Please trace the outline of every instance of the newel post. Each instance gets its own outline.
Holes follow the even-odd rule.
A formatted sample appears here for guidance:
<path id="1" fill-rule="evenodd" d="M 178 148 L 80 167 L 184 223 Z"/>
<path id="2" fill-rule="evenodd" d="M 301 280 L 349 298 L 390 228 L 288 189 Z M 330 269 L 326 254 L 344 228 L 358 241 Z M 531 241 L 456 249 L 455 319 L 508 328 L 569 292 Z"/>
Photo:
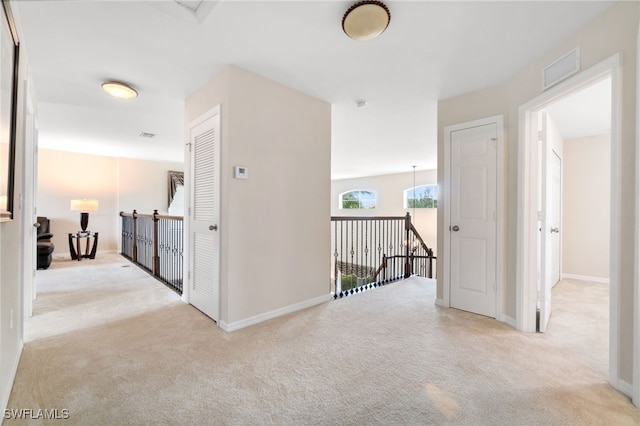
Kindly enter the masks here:
<path id="1" fill-rule="evenodd" d="M 409 212 L 407 212 L 405 218 L 405 254 L 404 277 L 405 279 L 410 277 L 412 273 L 412 263 L 410 259 L 410 245 L 409 240 L 410 242 L 411 218 Z"/>
<path id="2" fill-rule="evenodd" d="M 158 230 L 159 226 L 159 215 L 157 210 L 154 210 L 153 217 L 153 240 L 152 238 L 153 244 L 153 276 L 159 276 L 160 270 L 159 247 L 158 249 L 159 234 Z"/>
<path id="3" fill-rule="evenodd" d="M 137 261 L 137 212 L 134 208 L 132 215 L 133 224 L 132 239 L 133 243 L 132 248 L 132 260 L 135 264 Z"/>

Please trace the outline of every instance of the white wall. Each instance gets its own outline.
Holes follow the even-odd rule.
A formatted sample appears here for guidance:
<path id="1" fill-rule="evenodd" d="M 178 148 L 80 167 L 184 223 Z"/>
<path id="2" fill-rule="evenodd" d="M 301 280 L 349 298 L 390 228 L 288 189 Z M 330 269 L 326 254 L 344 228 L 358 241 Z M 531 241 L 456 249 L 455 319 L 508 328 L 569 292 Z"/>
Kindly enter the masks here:
<path id="1" fill-rule="evenodd" d="M 585 138 L 564 140 L 563 172 L 562 263 L 562 273 L 600 281 L 607 281 L 609 277 L 610 232 L 610 183 L 611 169 L 610 165 L 611 139 L 609 134 Z"/>
<path id="2" fill-rule="evenodd" d="M 220 283 L 220 324 L 229 329 L 256 321 L 276 311 L 280 312 L 306 304 L 328 299 L 330 270 L 330 172 L 331 110 L 329 104 L 296 91 L 234 66 L 228 66 L 186 101 L 187 124 L 216 105 L 221 104 L 221 197 L 220 238 L 221 242 Z M 248 180 L 233 179 L 233 166 L 246 166 L 250 175 Z M 190 179 L 187 168 L 184 179 Z"/>
<path id="3" fill-rule="evenodd" d="M 584 70 L 620 52 L 622 60 L 620 126 L 620 170 L 621 184 L 620 191 L 622 203 L 619 226 L 628 232 L 622 232 L 618 247 L 619 263 L 610 267 L 616 268 L 620 284 L 618 295 L 619 365 L 619 379 L 627 383 L 632 383 L 633 354 L 634 277 L 635 243 L 633 230 L 635 226 L 634 215 L 636 199 L 635 185 L 636 121 L 636 103 L 637 39 L 640 4 L 636 2 L 617 2 L 608 11 L 571 37 L 522 70 L 511 80 L 498 86 L 440 101 L 438 107 L 438 181 L 442 184 L 444 160 L 444 127 L 459 123 L 501 114 L 505 116 L 507 158 L 506 159 L 507 180 L 501 190 L 505 190 L 507 225 L 505 236 L 506 248 L 505 260 L 506 270 L 502 271 L 506 278 L 504 309 L 507 317 L 516 318 L 516 285 L 517 219 L 518 133 L 518 108 L 542 93 L 541 80 L 542 70 L 563 54 L 579 45 L 581 49 L 581 66 Z M 439 246 L 443 240 L 443 218 L 439 216 Z M 438 283 L 437 297 L 442 298 L 443 290 L 442 283 Z M 442 267 L 443 255 L 438 257 L 438 269 Z"/>
<path id="4" fill-rule="evenodd" d="M 427 245 L 434 250 L 433 254 L 437 256 L 437 209 L 425 208 L 416 208 L 414 217 L 414 209 L 404 209 L 403 204 L 403 192 L 414 186 L 413 172 L 359 178 L 335 180 L 331 181 L 331 216 L 404 216 L 408 211 L 411 215 L 413 223 Z M 375 209 L 339 209 L 339 194 L 354 189 L 374 190 L 377 194 L 377 203 Z M 431 184 L 437 184 L 437 170 L 432 170 L 416 172 L 416 186 Z"/>
<path id="5" fill-rule="evenodd" d="M 54 235 L 52 241 L 55 246 L 54 257 L 65 257 L 69 255 L 68 234 L 80 231 L 80 212 L 70 210 L 70 199 L 97 199 L 99 203 L 98 211 L 89 213 L 88 230 L 99 232 L 98 251 L 115 251 L 117 247 L 116 226 L 117 208 L 118 158 L 40 149 L 39 150 L 37 212 L 38 216 L 47 216 L 50 220 L 50 230 Z"/>
<path id="6" fill-rule="evenodd" d="M 169 170 L 183 170 L 183 163 L 147 161 L 58 151 L 40 148 L 39 153 L 37 215 L 49 217 L 55 247 L 54 258 L 69 257 L 68 234 L 77 232 L 80 228 L 80 212 L 70 210 L 70 200 L 78 198 L 97 199 L 99 203 L 99 211 L 89 213 L 89 230 L 99 233 L 98 251 L 117 251 L 119 242 L 119 211 L 131 212 L 135 208 L 140 213 L 153 213 L 154 207 L 166 215 L 168 185 L 167 174 Z"/>
<path id="7" fill-rule="evenodd" d="M 168 214 L 168 171 L 184 171 L 184 161 L 174 162 L 148 161 L 135 159 L 119 158 L 118 187 L 118 210 L 130 213 L 135 209 L 140 213 L 151 214 L 155 208 L 161 214 Z M 180 144 L 183 141 L 175 141 Z"/>
<path id="8" fill-rule="evenodd" d="M 23 160 L 24 156 L 25 120 L 25 83 L 28 77 L 28 59 L 25 49 L 20 50 L 20 59 L 16 132 L 15 183 L 14 206 L 14 216 L 12 221 L 0 223 L 0 411 L 3 412 L 6 407 L 22 350 L 24 318 L 22 298 L 22 283 L 24 279 L 22 275 L 22 238 L 23 214 L 20 201 L 24 194 Z"/>

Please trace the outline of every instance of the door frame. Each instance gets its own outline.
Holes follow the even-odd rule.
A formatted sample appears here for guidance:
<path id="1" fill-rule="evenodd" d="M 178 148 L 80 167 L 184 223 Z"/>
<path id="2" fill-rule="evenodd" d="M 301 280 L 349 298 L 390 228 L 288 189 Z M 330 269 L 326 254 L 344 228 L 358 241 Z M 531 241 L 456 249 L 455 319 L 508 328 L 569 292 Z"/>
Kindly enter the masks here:
<path id="1" fill-rule="evenodd" d="M 496 191 L 497 212 L 496 229 L 496 319 L 514 326 L 514 321 L 507 317 L 504 311 L 504 256 L 505 214 L 505 165 L 504 118 L 503 114 L 444 127 L 444 168 L 442 188 L 443 200 L 442 206 L 443 212 L 443 230 L 445 231 L 443 251 L 443 269 L 442 273 L 443 291 L 443 299 L 437 303 L 445 307 L 450 307 L 450 293 L 451 289 L 450 274 L 451 263 L 450 259 L 451 241 L 451 234 L 448 230 L 451 225 L 450 211 L 451 193 L 451 145 L 450 141 L 452 133 L 460 130 L 492 124 L 496 124 L 497 140 L 496 154 L 497 152 L 496 173 L 497 186 Z"/>
<path id="2" fill-rule="evenodd" d="M 618 246 L 621 231 L 619 223 L 621 197 L 620 110 L 621 55 L 618 53 L 562 82 L 519 107 L 518 130 L 518 177 L 516 265 L 516 321 L 518 330 L 534 333 L 536 329 L 537 271 L 537 221 L 538 162 L 545 159 L 538 159 L 537 138 L 536 113 L 556 101 L 610 76 L 612 81 L 611 175 L 610 272 L 610 290 L 609 371 L 609 381 L 612 386 L 626 394 L 631 394 L 630 385 L 622 383 L 618 376 L 619 367 L 618 352 L 619 339 L 618 326 L 619 261 Z"/>
<path id="3" fill-rule="evenodd" d="M 633 334 L 634 338 L 633 347 L 633 392 L 632 399 L 635 406 L 640 408 L 640 302 L 640 169 L 639 171 L 640 163 L 640 27 L 639 25 L 637 38 L 636 77 L 636 160 L 636 181 L 635 185 L 636 207 L 635 217 L 636 219 L 636 231 L 635 240 L 636 258 L 634 276 L 634 281 L 635 289 Z"/>

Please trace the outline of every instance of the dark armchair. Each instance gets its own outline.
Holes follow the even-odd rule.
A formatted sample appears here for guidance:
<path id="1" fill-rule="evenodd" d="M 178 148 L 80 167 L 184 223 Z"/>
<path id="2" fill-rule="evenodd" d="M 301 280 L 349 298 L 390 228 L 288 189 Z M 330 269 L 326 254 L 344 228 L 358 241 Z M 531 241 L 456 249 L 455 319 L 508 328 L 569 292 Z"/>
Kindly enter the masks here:
<path id="1" fill-rule="evenodd" d="M 50 231 L 50 222 L 48 218 L 44 217 L 37 217 L 37 221 L 39 225 L 37 231 L 37 269 L 46 269 L 50 266 L 52 259 L 52 254 L 55 247 L 51 240 L 53 235 Z"/>

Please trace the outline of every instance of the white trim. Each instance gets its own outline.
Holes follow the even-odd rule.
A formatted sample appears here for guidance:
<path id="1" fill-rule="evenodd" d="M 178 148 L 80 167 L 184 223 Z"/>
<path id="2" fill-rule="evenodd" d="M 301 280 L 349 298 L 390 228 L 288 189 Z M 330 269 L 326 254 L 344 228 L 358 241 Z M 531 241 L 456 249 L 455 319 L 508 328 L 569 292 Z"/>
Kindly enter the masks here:
<path id="1" fill-rule="evenodd" d="M 632 398 L 633 392 L 633 386 L 629 383 L 621 379 L 619 379 L 616 386 L 614 386 L 616 389 L 625 395 L 630 398 Z"/>
<path id="2" fill-rule="evenodd" d="M 443 209 L 443 229 L 445 233 L 442 255 L 443 261 L 442 281 L 443 298 L 435 301 L 439 306 L 450 307 L 450 256 L 450 235 L 448 231 L 450 224 L 450 208 L 451 196 L 450 191 L 451 171 L 450 167 L 451 155 L 451 134 L 455 131 L 491 124 L 496 124 L 497 143 L 496 186 L 496 211 L 497 215 L 496 228 L 496 301 L 495 318 L 503 323 L 505 305 L 504 300 L 505 246 L 504 241 L 506 220 L 505 201 L 505 146 L 504 139 L 505 131 L 503 114 L 444 127 L 444 169 L 442 193 L 444 201 L 437 206 Z"/>
<path id="3" fill-rule="evenodd" d="M 324 295 L 318 297 L 284 307 L 238 321 L 228 324 L 222 321 L 219 322 L 219 327 L 227 332 L 231 332 L 250 326 L 275 318 L 292 313 L 327 302 L 334 298 L 330 295 Z"/>
<path id="4" fill-rule="evenodd" d="M 71 259 L 71 254 L 68 252 L 55 252 L 52 256 L 53 261 L 54 260 L 74 260 L 76 259 Z M 97 250 L 96 253 L 96 257 L 97 259 L 98 255 L 105 254 L 119 254 L 119 251 L 115 249 L 111 249 L 107 250 Z M 90 260 L 92 259 L 88 259 L 86 260 Z"/>
<path id="5" fill-rule="evenodd" d="M 3 386 L 6 385 L 6 389 L 2 389 L 0 395 L 0 407 L 2 414 L 7 407 L 10 395 L 14 382 L 22 352 L 24 347 L 24 343 L 22 339 L 20 339 L 16 355 L 11 364 L 10 375 L 9 380 L 5 383 L 3 383 Z M 0 424 L 2 423 L 0 420 Z"/>
<path id="6" fill-rule="evenodd" d="M 536 144 L 528 143 L 536 138 L 534 131 L 537 112 L 559 99 L 611 75 L 612 85 L 611 173 L 611 187 L 610 278 L 609 382 L 617 389 L 619 365 L 618 348 L 620 337 L 618 332 L 619 261 L 620 222 L 621 182 L 620 104 L 621 98 L 621 55 L 618 53 L 560 83 L 547 91 L 519 107 L 518 170 L 517 228 L 516 309 L 517 329 L 524 331 L 535 331 L 536 302 L 537 256 L 537 192 L 530 189 L 537 180 L 537 168 L 538 156 Z"/>
<path id="7" fill-rule="evenodd" d="M 505 323 L 513 328 L 517 328 L 516 326 L 517 324 L 515 319 L 507 315 L 502 315 L 500 319 L 500 321 Z"/>
<path id="8" fill-rule="evenodd" d="M 575 280 L 593 282 L 595 283 L 610 284 L 610 282 L 609 278 L 597 277 L 574 274 L 563 273 L 562 275 L 562 279 L 571 279 Z"/>
<path id="9" fill-rule="evenodd" d="M 437 255 L 442 258 L 442 271 L 438 271 L 442 279 L 442 293 L 441 306 L 448 308 L 450 307 L 450 266 L 451 268 L 449 253 L 450 255 L 450 234 L 449 230 L 451 226 L 450 211 L 451 194 L 450 196 L 451 169 L 450 165 L 451 159 L 451 151 L 450 144 L 451 134 L 453 130 L 451 127 L 445 127 L 443 144 L 444 146 L 444 169 L 442 185 L 442 191 L 438 193 L 442 195 L 443 201 L 439 206 L 443 213 L 443 225 L 440 229 L 444 232 L 443 241 L 443 246 Z"/>
<path id="10" fill-rule="evenodd" d="M 636 83 L 636 159 L 635 166 L 636 172 L 635 195 L 636 199 L 635 216 L 635 227 L 636 231 L 635 240 L 635 247 L 636 259 L 634 267 L 634 301 L 633 324 L 633 355 L 632 400 L 635 406 L 640 407 L 640 268 L 640 163 L 640 27 L 639 25 L 637 40 Z"/>

